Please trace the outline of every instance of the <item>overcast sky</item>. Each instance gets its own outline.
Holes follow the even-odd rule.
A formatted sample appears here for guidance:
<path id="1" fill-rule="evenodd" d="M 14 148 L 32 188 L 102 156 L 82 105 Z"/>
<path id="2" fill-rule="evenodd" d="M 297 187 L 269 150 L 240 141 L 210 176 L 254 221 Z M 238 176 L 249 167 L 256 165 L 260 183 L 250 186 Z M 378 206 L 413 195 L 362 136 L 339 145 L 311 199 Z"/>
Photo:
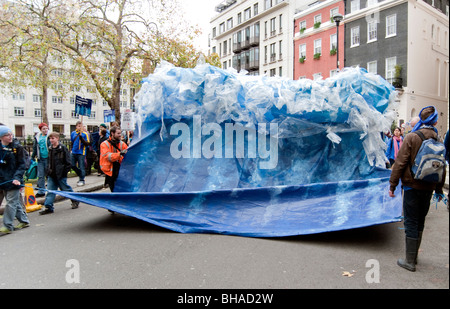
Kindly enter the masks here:
<path id="1" fill-rule="evenodd" d="M 194 25 L 198 24 L 202 30 L 203 33 L 195 43 L 195 46 L 200 49 L 207 54 L 208 48 L 208 35 L 210 30 L 209 27 L 211 18 L 217 14 L 214 9 L 217 4 L 221 2 L 220 0 L 180 0 L 180 1 L 184 7 L 187 16 L 191 21 Z"/>

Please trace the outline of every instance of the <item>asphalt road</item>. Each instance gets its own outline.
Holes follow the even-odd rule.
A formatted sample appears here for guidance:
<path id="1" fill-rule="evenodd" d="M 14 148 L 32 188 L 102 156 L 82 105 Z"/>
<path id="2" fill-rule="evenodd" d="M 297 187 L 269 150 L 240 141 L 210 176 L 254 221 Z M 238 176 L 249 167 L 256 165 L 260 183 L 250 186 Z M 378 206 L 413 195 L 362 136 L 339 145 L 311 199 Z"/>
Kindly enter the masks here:
<path id="1" fill-rule="evenodd" d="M 138 289 L 323 289 L 327 288 L 350 289 L 402 289 L 409 288 L 432 289 L 449 289 L 449 212 L 443 204 L 439 204 L 437 209 L 432 205 L 428 216 L 417 268 L 414 274 L 395 265 L 397 258 L 402 257 L 404 249 L 404 232 L 402 222 L 353 230 L 313 235 L 282 238 L 251 238 L 204 234 L 181 234 L 169 231 L 133 218 L 118 214 L 112 215 L 106 210 L 92 206 L 81 204 L 79 209 L 72 210 L 68 201 L 57 203 L 55 214 L 41 216 L 36 212 L 29 214 L 31 227 L 0 237 L 0 289 L 24 288 L 37 289 Z"/>

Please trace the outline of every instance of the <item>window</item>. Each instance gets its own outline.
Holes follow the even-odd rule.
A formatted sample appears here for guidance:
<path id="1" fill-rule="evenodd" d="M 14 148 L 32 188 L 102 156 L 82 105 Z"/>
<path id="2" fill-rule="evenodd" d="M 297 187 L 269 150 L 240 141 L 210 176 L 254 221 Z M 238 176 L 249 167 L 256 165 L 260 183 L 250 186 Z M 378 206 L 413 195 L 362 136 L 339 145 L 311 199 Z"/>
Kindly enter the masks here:
<path id="1" fill-rule="evenodd" d="M 351 3 L 351 8 L 350 12 L 352 13 L 357 11 L 360 10 L 360 0 L 352 0 Z"/>
<path id="2" fill-rule="evenodd" d="M 225 32 L 225 23 L 221 23 L 219 26 L 219 33 L 221 34 Z"/>
<path id="3" fill-rule="evenodd" d="M 41 116 L 41 109 L 34 109 L 34 116 L 38 118 L 42 117 Z"/>
<path id="4" fill-rule="evenodd" d="M 251 8 L 246 8 L 248 9 L 244 10 L 244 21 L 249 20 L 251 17 Z"/>
<path id="5" fill-rule="evenodd" d="M 72 110 L 71 113 L 71 118 L 73 119 L 77 119 L 78 117 L 78 116 L 75 110 Z"/>
<path id="6" fill-rule="evenodd" d="M 321 47 L 322 49 L 321 39 L 318 39 L 314 41 L 314 54 L 317 55 L 315 54 L 320 54 L 321 56 L 322 52 L 322 51 Z"/>
<path id="7" fill-rule="evenodd" d="M 270 45 L 270 61 L 272 62 L 276 60 L 276 44 L 274 43 Z"/>
<path id="8" fill-rule="evenodd" d="M 62 110 L 54 110 L 53 113 L 54 118 L 62 118 Z"/>
<path id="9" fill-rule="evenodd" d="M 303 21 L 302 20 L 299 24 L 299 28 L 301 32 L 302 29 L 306 29 L 306 20 Z"/>
<path id="10" fill-rule="evenodd" d="M 368 30 L 368 41 L 366 42 L 373 42 L 377 40 L 377 21 L 375 20 L 373 21 L 368 22 L 367 28 Z"/>
<path id="11" fill-rule="evenodd" d="M 87 118 L 91 119 L 95 119 L 96 117 L 96 112 L 95 111 L 91 111 L 91 113 L 89 117 Z"/>
<path id="12" fill-rule="evenodd" d="M 396 57 L 386 58 L 386 67 L 385 78 L 388 82 L 392 83 L 395 73 L 395 67 L 397 63 L 396 62 Z"/>
<path id="13" fill-rule="evenodd" d="M 339 8 L 337 7 L 330 10 L 330 19 L 332 19 L 334 15 L 335 15 L 339 13 Z"/>
<path id="14" fill-rule="evenodd" d="M 351 28 L 351 46 L 349 47 L 354 47 L 359 46 L 360 42 L 360 29 L 358 25 L 357 27 L 355 27 Z"/>
<path id="15" fill-rule="evenodd" d="M 276 69 L 274 68 L 275 69 L 270 69 L 270 77 L 274 77 L 276 74 Z"/>
<path id="16" fill-rule="evenodd" d="M 229 29 L 233 28 L 233 18 L 231 18 L 227 20 L 227 30 L 229 30 Z"/>
<path id="17" fill-rule="evenodd" d="M 25 94 L 23 93 L 17 94 L 19 93 L 13 93 L 12 95 L 12 99 L 15 100 L 19 100 L 24 101 L 25 99 Z"/>
<path id="18" fill-rule="evenodd" d="M 282 67 L 279 67 L 279 76 L 282 77 L 283 72 L 282 71 Z"/>
<path id="19" fill-rule="evenodd" d="M 333 34 L 331 35 L 330 36 L 330 50 L 332 50 L 336 49 L 337 45 L 337 34 Z"/>
<path id="20" fill-rule="evenodd" d="M 62 96 L 52 96 L 52 103 L 53 103 L 57 104 L 56 103 L 62 104 L 63 103 L 63 99 Z"/>
<path id="21" fill-rule="evenodd" d="M 282 41 L 279 41 L 279 60 L 282 60 Z"/>
<path id="22" fill-rule="evenodd" d="M 14 116 L 21 117 L 25 116 L 24 115 L 24 107 L 14 107 Z"/>
<path id="23" fill-rule="evenodd" d="M 322 21 L 321 16 L 321 14 L 314 16 L 314 24 L 319 23 L 323 22 Z"/>
<path id="24" fill-rule="evenodd" d="M 215 38 L 217 34 L 216 31 L 216 27 L 214 27 L 212 31 L 212 37 Z"/>
<path id="25" fill-rule="evenodd" d="M 33 98 L 33 103 L 41 103 L 42 101 L 42 96 L 40 95 L 35 95 L 34 93 Z"/>
<path id="26" fill-rule="evenodd" d="M 392 14 L 394 15 L 387 16 L 386 19 L 386 38 L 391 37 L 396 35 L 396 14 Z"/>
<path id="27" fill-rule="evenodd" d="M 378 0 L 367 0 L 367 7 L 370 7 L 376 5 L 378 2 Z"/>
<path id="28" fill-rule="evenodd" d="M 279 17 L 279 32 L 281 33 L 283 28 L 282 21 L 282 14 L 280 14 Z"/>
<path id="29" fill-rule="evenodd" d="M 299 58 L 305 58 L 306 60 L 306 44 L 301 44 L 299 47 Z"/>
<path id="30" fill-rule="evenodd" d="M 377 74 L 377 61 L 372 61 L 367 63 L 367 71 L 370 73 Z"/>
<path id="31" fill-rule="evenodd" d="M 272 36 L 276 34 L 276 18 L 272 18 L 270 21 L 270 35 Z"/>
<path id="32" fill-rule="evenodd" d="M 238 13 L 237 18 L 237 24 L 241 24 L 242 22 L 242 13 Z"/>
<path id="33" fill-rule="evenodd" d="M 254 16 L 258 15 L 259 12 L 258 9 L 259 11 L 258 7 L 258 3 L 257 3 L 255 4 L 254 5 L 254 15 L 253 13 Z"/>

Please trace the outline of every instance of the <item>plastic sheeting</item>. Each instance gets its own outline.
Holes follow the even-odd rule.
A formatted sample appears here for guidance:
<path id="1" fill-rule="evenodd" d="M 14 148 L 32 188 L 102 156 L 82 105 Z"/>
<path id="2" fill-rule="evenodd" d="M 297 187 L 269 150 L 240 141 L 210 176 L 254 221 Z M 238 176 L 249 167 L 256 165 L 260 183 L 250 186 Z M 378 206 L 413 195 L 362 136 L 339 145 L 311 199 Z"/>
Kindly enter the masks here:
<path id="1" fill-rule="evenodd" d="M 380 134 L 389 128 L 395 116 L 393 109 L 395 94 L 394 88 L 380 77 L 360 69 L 347 69 L 331 78 L 318 81 L 248 76 L 202 64 L 193 69 L 183 69 L 164 63 L 154 73 L 144 80 L 136 99 L 138 109 L 135 136 L 122 164 L 114 193 L 103 194 L 57 193 L 86 203 L 115 211 L 182 233 L 216 233 L 258 237 L 276 237 L 326 232 L 400 221 L 401 212 L 401 192 L 394 199 L 388 196 L 390 170 L 385 170 L 385 145 Z"/>

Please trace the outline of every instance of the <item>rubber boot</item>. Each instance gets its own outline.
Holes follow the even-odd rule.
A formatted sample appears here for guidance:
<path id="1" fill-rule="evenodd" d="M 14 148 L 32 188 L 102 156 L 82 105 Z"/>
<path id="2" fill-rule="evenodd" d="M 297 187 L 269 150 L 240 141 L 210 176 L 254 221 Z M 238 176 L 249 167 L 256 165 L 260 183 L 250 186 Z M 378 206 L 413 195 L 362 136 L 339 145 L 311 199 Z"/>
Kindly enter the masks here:
<path id="1" fill-rule="evenodd" d="M 397 264 L 401 267 L 413 272 L 415 272 L 416 269 L 415 264 L 415 260 L 417 255 L 418 247 L 418 239 L 417 239 L 406 237 L 406 258 L 404 259 L 398 259 Z"/>
<path id="2" fill-rule="evenodd" d="M 422 239 L 423 231 L 419 231 L 418 234 L 418 238 L 417 251 L 415 260 L 415 264 L 418 264 L 418 253 L 421 243 Z"/>

